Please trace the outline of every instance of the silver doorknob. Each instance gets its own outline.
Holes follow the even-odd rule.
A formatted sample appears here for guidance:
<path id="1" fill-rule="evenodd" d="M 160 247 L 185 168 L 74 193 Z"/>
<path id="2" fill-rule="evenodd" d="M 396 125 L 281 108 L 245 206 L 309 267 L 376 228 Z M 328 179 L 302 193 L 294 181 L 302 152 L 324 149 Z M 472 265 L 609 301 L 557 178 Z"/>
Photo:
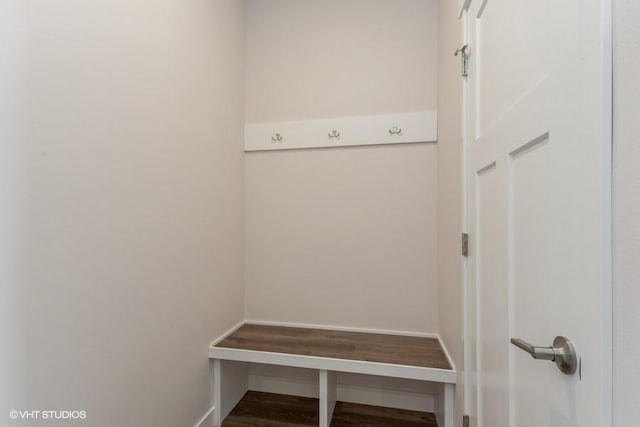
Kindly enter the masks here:
<path id="1" fill-rule="evenodd" d="M 527 352 L 535 359 L 540 360 L 547 360 L 555 362 L 559 370 L 566 375 L 572 375 L 576 372 L 578 365 L 578 359 L 573 344 L 565 337 L 559 336 L 554 339 L 553 347 L 540 347 L 534 346 L 518 338 L 512 338 L 511 343 L 517 347 Z"/>

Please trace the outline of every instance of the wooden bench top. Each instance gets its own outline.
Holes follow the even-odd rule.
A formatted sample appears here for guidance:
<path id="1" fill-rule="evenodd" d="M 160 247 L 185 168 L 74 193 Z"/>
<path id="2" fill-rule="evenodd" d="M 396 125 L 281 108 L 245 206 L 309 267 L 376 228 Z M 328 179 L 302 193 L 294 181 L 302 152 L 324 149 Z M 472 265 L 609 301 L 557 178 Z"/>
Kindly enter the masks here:
<path id="1" fill-rule="evenodd" d="M 371 333 L 353 332 L 323 329 L 245 324 L 225 338 L 211 346 L 210 356 L 216 359 L 222 349 L 273 353 L 363 362 L 367 362 L 446 370 L 452 369 L 445 352 L 437 338 Z"/>

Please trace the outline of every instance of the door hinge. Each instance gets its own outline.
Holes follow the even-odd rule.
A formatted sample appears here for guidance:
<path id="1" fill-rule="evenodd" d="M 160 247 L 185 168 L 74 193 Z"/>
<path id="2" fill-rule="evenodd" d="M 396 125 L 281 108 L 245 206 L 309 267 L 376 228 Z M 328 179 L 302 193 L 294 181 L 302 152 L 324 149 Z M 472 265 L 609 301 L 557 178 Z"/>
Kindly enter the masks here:
<path id="1" fill-rule="evenodd" d="M 462 255 L 462 256 L 467 257 L 468 257 L 469 253 L 469 235 L 466 233 L 462 233 L 461 245 Z"/>
<path id="2" fill-rule="evenodd" d="M 468 76 L 469 49 L 468 44 L 465 44 L 465 45 L 458 49 L 454 52 L 454 56 L 458 56 L 460 53 L 461 57 L 461 74 L 464 78 Z"/>
<path id="3" fill-rule="evenodd" d="M 463 427 L 470 427 L 470 419 L 469 415 L 464 415 L 463 418 Z"/>

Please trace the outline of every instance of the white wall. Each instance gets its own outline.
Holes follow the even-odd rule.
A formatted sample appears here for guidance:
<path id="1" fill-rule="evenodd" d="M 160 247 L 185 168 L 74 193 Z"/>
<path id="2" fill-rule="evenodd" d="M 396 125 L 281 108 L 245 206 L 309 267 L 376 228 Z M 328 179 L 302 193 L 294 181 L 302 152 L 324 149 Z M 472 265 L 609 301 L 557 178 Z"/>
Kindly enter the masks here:
<path id="1" fill-rule="evenodd" d="M 614 359 L 615 426 L 620 427 L 637 425 L 640 418 L 640 407 L 637 402 L 640 391 L 640 366 L 637 359 L 640 354 L 640 342 L 638 331 L 640 320 L 640 287 L 638 282 L 640 275 L 640 265 L 637 260 L 640 253 L 640 160 L 640 147 L 638 143 L 640 108 L 640 29 L 640 4 L 633 0 L 616 0 L 615 29 L 614 117 L 615 181 L 614 187 L 615 197 L 615 232 L 614 344 L 615 348 Z"/>
<path id="2" fill-rule="evenodd" d="M 243 2 L 235 0 L 188 1 L 180 0 L 83 0 L 10 0 L 0 2 L 0 279 L 0 424 L 7 426 L 9 409 L 80 409 L 88 411 L 88 420 L 77 425 L 105 426 L 192 426 L 210 408 L 208 342 L 243 318 L 242 258 L 243 166 L 242 142 L 243 108 Z"/>
<path id="3" fill-rule="evenodd" d="M 432 144 L 250 153 L 246 154 L 246 259 L 246 311 L 248 319 L 432 332 L 437 331 L 436 240 L 436 146 Z M 366 114 L 406 112 L 436 109 L 437 2 L 433 0 L 249 0 L 247 4 L 247 91 L 246 95 L 247 121 L 254 122 Z"/>
<path id="4" fill-rule="evenodd" d="M 364 114 L 407 112 L 436 109 L 437 0 L 247 0 L 247 50 L 246 117 L 249 122 L 276 121 Z"/>
<path id="5" fill-rule="evenodd" d="M 460 374 L 464 367 L 463 352 L 463 286 L 461 244 L 461 234 L 463 230 L 463 162 L 462 123 L 462 80 L 460 74 L 460 57 L 453 57 L 453 52 L 462 46 L 462 21 L 458 20 L 459 2 L 455 0 L 441 0 L 439 18 L 440 22 L 438 68 L 438 109 L 439 115 L 438 138 L 438 214 L 437 227 L 438 233 L 437 244 L 438 276 L 439 332 Z M 461 374 L 456 389 L 456 419 L 453 425 L 460 425 L 463 408 L 462 396 L 463 390 Z"/>
<path id="6" fill-rule="evenodd" d="M 435 173 L 436 146 L 407 145 L 399 147 L 290 151 L 275 153 L 254 153 L 246 157 L 246 269 L 247 315 L 248 319 L 413 331 L 437 331 L 437 315 L 435 231 L 436 193 Z"/>

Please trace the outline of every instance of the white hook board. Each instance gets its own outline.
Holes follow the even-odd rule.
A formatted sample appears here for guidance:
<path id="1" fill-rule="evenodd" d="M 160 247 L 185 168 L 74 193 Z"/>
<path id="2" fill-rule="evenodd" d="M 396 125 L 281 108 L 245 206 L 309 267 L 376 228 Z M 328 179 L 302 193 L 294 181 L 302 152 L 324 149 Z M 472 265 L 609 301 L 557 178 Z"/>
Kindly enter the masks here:
<path id="1" fill-rule="evenodd" d="M 256 151 L 355 146 L 367 145 L 395 144 L 437 141 L 437 111 L 423 111 L 399 114 L 341 117 L 282 122 L 249 123 L 245 124 L 245 132 L 244 147 L 245 151 Z"/>

